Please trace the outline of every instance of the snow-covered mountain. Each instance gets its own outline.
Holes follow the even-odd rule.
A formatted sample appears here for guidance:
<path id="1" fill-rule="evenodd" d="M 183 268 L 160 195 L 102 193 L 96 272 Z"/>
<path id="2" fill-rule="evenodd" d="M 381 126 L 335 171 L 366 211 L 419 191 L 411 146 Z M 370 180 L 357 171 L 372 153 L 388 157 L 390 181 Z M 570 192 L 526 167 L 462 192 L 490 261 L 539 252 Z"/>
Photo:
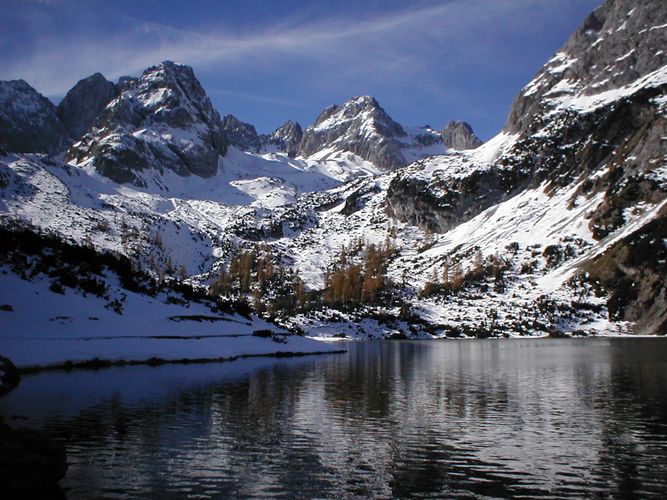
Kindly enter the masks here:
<path id="1" fill-rule="evenodd" d="M 450 121 L 446 126 L 442 133 L 442 141 L 447 148 L 458 150 L 463 150 L 474 149 L 482 145 L 483 143 L 474 133 L 472 128 L 468 123 L 460 121 Z"/>
<path id="2" fill-rule="evenodd" d="M 252 301 L 259 313 L 314 336 L 435 336 L 634 332 L 667 334 L 667 141 L 667 69 L 664 52 L 667 29 L 667 5 L 659 0 L 607 0 L 518 95 L 504 130 L 480 147 L 466 124 L 450 124 L 443 133 L 428 127 L 409 129 L 394 122 L 371 97 L 361 97 L 327 109 L 302 134 L 298 123 L 282 127 L 269 138 L 258 136 L 260 149 L 250 152 L 234 139 L 225 150 L 225 128 L 189 69 L 169 62 L 148 70 L 139 78 L 118 82 L 118 92 L 80 142 L 69 149 L 68 164 L 40 154 L 8 154 L 0 158 L 0 212 L 3 224 L 29 224 L 64 240 L 129 257 L 137 267 L 156 277 L 179 273 L 191 284 L 213 285 L 219 293 Z M 258 282 L 279 274 L 281 285 L 230 290 L 228 280 L 244 266 Z M 362 299 L 349 300 L 356 285 L 363 287 Z"/>
<path id="3" fill-rule="evenodd" d="M 262 149 L 262 143 L 258 134 L 254 126 L 240 121 L 235 116 L 230 114 L 225 116 L 222 121 L 223 129 L 229 144 L 234 146 L 243 151 L 247 151 L 255 153 L 259 153 Z"/>
<path id="4" fill-rule="evenodd" d="M 87 132 L 104 109 L 117 95 L 117 87 L 100 73 L 96 73 L 81 80 L 68 92 L 62 101 L 58 104 L 57 114 L 72 138 L 80 138 Z"/>
<path id="5" fill-rule="evenodd" d="M 91 165 L 99 173 L 117 182 L 145 185 L 168 170 L 182 176 L 191 175 L 209 177 L 217 173 L 218 157 L 226 152 L 227 142 L 220 118 L 190 67 L 167 61 L 159 65 L 149 68 L 137 79 L 126 79 L 119 83 L 119 96 L 108 104 L 89 131 L 67 151 L 66 159 L 80 166 Z"/>
<path id="6" fill-rule="evenodd" d="M 284 152 L 291 157 L 295 157 L 298 153 L 300 144 L 303 137 L 303 129 L 299 123 L 291 120 L 288 120 L 265 139 L 265 149 L 275 148 L 278 151 Z"/>
<path id="7" fill-rule="evenodd" d="M 39 93 L 26 82 L 22 80 L 0 81 L 0 148 L 7 151 L 24 152 L 57 153 L 66 148 L 71 141 L 66 129 L 57 116 L 56 106 Z"/>
<path id="8" fill-rule="evenodd" d="M 447 234 L 475 221 L 494 220 L 497 214 L 525 197 L 539 199 L 546 195 L 544 212 L 532 203 L 515 207 L 514 221 L 526 220 L 525 229 L 508 227 L 505 239 L 523 240 L 522 230 L 531 236 L 523 244 L 551 248 L 548 252 L 571 253 L 576 262 L 565 267 L 564 279 L 582 270 L 611 295 L 608 305 L 613 318 L 642 321 L 648 330 L 665 332 L 667 328 L 665 276 L 664 221 L 666 209 L 667 181 L 666 105 L 667 71 L 664 49 L 667 38 L 667 3 L 655 1 L 630 2 L 610 0 L 589 16 L 567 43 L 518 95 L 503 132 L 472 155 L 465 154 L 419 162 L 397 174 L 388 189 L 387 202 L 392 213 L 401 220 Z M 479 234 L 484 237 L 482 248 L 489 248 L 495 229 L 487 226 Z M 650 252 L 643 242 L 648 236 L 641 227 L 650 228 Z M 554 213 L 561 214 L 549 224 L 543 225 Z M 574 245 L 578 250 L 563 250 Z"/>
<path id="9" fill-rule="evenodd" d="M 417 158 L 435 154 L 443 154 L 446 150 L 438 134 L 428 127 L 406 130 L 389 116 L 374 98 L 365 95 L 351 99 L 342 105 L 333 105 L 327 108 L 319 115 L 314 124 L 305 129 L 298 152 L 305 157 L 324 159 L 334 157 L 342 153 L 350 152 L 372 163 L 383 171 L 392 170 L 405 165 Z"/>

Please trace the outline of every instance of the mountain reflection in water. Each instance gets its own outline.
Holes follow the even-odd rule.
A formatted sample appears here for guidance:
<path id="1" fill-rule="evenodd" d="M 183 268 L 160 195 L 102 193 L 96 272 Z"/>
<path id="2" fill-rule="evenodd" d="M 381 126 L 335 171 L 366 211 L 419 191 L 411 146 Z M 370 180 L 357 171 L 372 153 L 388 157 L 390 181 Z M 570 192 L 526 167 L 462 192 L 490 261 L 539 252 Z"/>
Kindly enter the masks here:
<path id="1" fill-rule="evenodd" d="M 67 442 L 70 468 L 62 486 L 68 498 L 109 497 L 165 498 L 239 496 L 415 496 L 426 497 L 527 496 L 574 497 L 603 495 L 657 497 L 667 493 L 667 343 L 665 339 L 636 339 L 428 341 L 368 342 L 346 344 L 348 354 L 295 359 L 255 359 L 223 364 L 116 368 L 97 372 L 47 373 L 25 378 L 17 390 L 0 400 L 0 414 L 29 417 L 25 422 L 10 421 L 16 428 L 22 424 L 44 429 Z"/>

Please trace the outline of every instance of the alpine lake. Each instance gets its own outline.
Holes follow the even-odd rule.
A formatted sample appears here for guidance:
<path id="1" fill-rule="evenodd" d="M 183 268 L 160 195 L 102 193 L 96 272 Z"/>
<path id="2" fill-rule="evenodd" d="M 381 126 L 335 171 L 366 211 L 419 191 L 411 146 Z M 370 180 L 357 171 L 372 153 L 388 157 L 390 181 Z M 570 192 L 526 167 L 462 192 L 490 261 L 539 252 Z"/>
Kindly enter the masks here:
<path id="1" fill-rule="evenodd" d="M 667 493 L 667 338 L 592 338 L 588 339 L 541 339 L 341 342 L 347 353 L 282 359 L 256 358 L 225 363 L 119 367 L 96 371 L 48 372 L 23 377 L 18 388 L 0 399 L 0 412 L 10 426 L 40 429 L 66 444 L 69 468 L 57 496 L 68 498 L 386 497 L 471 498 L 493 497 L 610 498 L 664 498 Z"/>

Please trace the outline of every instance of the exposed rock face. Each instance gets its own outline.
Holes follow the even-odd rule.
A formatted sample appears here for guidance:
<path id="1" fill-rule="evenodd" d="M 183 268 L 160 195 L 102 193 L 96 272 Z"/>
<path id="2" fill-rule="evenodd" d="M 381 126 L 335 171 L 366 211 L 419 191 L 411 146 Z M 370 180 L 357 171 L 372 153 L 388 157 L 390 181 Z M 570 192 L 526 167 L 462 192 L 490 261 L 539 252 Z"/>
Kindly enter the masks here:
<path id="1" fill-rule="evenodd" d="M 613 319 L 636 321 L 640 333 L 650 333 L 667 335 L 667 284 L 664 279 L 667 274 L 667 248 L 664 243 L 667 239 L 667 207 L 656 219 L 615 244 L 603 254 L 586 264 L 585 269 L 593 280 L 611 292 L 608 304 L 609 313 Z"/>
<path id="2" fill-rule="evenodd" d="M 1 396 L 9 392 L 18 386 L 20 382 L 20 375 L 17 368 L 10 359 L 4 356 L 0 355 L 0 396 Z"/>
<path id="3" fill-rule="evenodd" d="M 519 187 L 526 187 L 525 179 L 513 179 L 508 171 L 492 170 L 473 170 L 468 172 L 464 163 L 459 170 L 461 158 L 456 156 L 419 161 L 397 174 L 390 184 L 387 191 L 387 212 L 392 216 L 402 221 L 436 232 L 445 232 L 470 219 L 487 208 L 506 199 L 506 191 L 513 192 Z M 439 170 L 431 174 L 421 175 L 422 169 L 431 167 L 437 161 Z M 440 169 L 447 162 L 447 167 Z"/>
<path id="4" fill-rule="evenodd" d="M 90 77 L 80 80 L 67 94 L 57 107 L 57 114 L 72 137 L 79 138 L 91 127 L 100 113 L 117 95 L 116 88 L 113 83 L 105 79 L 101 73 L 95 73 Z"/>
<path id="5" fill-rule="evenodd" d="M 532 133 L 542 125 L 548 112 L 556 108 L 564 96 L 589 96 L 598 95 L 606 91 L 623 87 L 663 67 L 667 62 L 667 53 L 664 49 L 667 42 L 664 25 L 667 18 L 667 3 L 659 0 L 609 0 L 589 16 L 563 47 L 519 94 L 514 103 L 505 130 L 509 133 Z"/>
<path id="6" fill-rule="evenodd" d="M 14 80 L 10 81 L 0 81 L 0 147 L 8 152 L 29 153 L 29 152 L 55 154 L 65 150 L 70 142 L 67 132 L 56 114 L 56 106 L 38 92 L 23 80 Z"/>
<path id="7" fill-rule="evenodd" d="M 444 232 L 470 219 L 484 210 L 529 188 L 544 186 L 548 194 L 562 188 L 577 188 L 570 204 L 598 196 L 601 200 L 589 214 L 589 227 L 595 239 L 601 240 L 627 225 L 632 214 L 642 213 L 649 207 L 658 207 L 667 197 L 667 144 L 664 140 L 667 130 L 667 55 L 664 51 L 666 41 L 667 3 L 660 0 L 610 0 L 588 17 L 582 26 L 517 98 L 505 128 L 505 141 L 510 146 L 490 160 L 470 154 L 448 157 L 434 173 L 428 162 L 400 173 L 391 183 L 387 199 L 388 210 L 399 219 Z M 646 236 L 642 229 L 619 243 L 591 266 L 591 271 L 610 293 L 609 311 L 615 319 L 636 321 L 654 331 L 664 328 L 664 317 L 665 289 L 658 283 L 664 280 L 664 271 L 654 259 L 658 249 L 642 252 Z M 664 222 L 655 221 L 656 228 L 645 230 L 663 234 Z"/>
<path id="8" fill-rule="evenodd" d="M 291 120 L 289 120 L 277 129 L 268 137 L 267 142 L 268 144 L 276 146 L 279 150 L 283 151 L 291 157 L 295 157 L 298 153 L 303 136 L 303 131 L 300 124 Z"/>
<path id="9" fill-rule="evenodd" d="M 483 143 L 474 133 L 472 128 L 468 123 L 460 121 L 450 121 L 442 132 L 442 138 L 444 145 L 451 149 L 460 150 L 465 150 L 477 148 Z"/>
<path id="10" fill-rule="evenodd" d="M 93 165 L 98 172 L 117 182 L 130 182 L 143 186 L 142 174 L 149 175 L 151 170 L 162 172 L 167 169 L 183 176 L 192 174 L 204 177 L 213 176 L 217 171 L 218 156 L 226 154 L 227 142 L 220 118 L 190 67 L 167 61 L 148 69 L 138 79 L 124 78 L 118 85 L 119 96 L 105 108 L 90 131 L 68 151 L 66 159 Z"/>
<path id="11" fill-rule="evenodd" d="M 260 139 L 254 126 L 250 124 L 242 122 L 230 114 L 223 118 L 222 123 L 223 129 L 226 135 L 229 144 L 234 146 L 243 151 L 249 151 L 257 153 L 261 150 L 261 144 Z"/>
<path id="12" fill-rule="evenodd" d="M 389 170 L 407 164 L 401 150 L 402 146 L 401 139 L 407 136 L 403 128 L 389 117 L 374 98 L 367 96 L 361 96 L 350 100 L 341 106 L 333 105 L 325 109 L 318 117 L 314 124 L 304 131 L 299 151 L 305 157 L 326 149 L 341 151 L 349 151 L 374 164 L 382 170 Z"/>

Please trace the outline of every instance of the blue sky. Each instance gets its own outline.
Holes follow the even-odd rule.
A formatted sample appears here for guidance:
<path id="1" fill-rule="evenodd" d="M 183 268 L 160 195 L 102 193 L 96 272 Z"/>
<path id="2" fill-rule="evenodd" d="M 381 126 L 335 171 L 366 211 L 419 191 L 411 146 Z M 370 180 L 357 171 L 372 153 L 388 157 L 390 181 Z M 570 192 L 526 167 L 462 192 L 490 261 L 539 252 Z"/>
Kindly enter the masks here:
<path id="1" fill-rule="evenodd" d="M 484 140 L 501 130 L 515 96 L 601 0 L 372 0 L 306 1 L 232 0 L 183 2 L 123 0 L 0 0 L 0 80 L 22 78 L 56 103 L 76 81 L 98 71 L 114 81 L 121 75 L 138 75 L 145 68 L 166 59 L 191 65 L 221 115 L 232 113 L 266 133 L 290 118 L 308 126 L 325 106 L 359 95 L 373 95 L 394 119 L 405 125 L 430 125 L 438 129 L 451 119 L 467 120 Z"/>

